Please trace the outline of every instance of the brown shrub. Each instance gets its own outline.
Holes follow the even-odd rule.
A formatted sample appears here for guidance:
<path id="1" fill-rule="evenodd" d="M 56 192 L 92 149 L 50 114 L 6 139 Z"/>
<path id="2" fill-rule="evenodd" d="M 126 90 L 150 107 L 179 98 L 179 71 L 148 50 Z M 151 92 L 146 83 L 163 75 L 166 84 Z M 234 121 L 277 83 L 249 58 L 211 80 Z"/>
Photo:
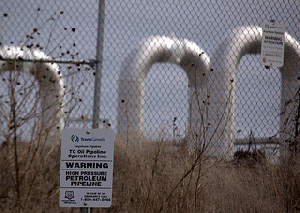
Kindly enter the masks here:
<path id="1" fill-rule="evenodd" d="M 254 167 L 236 166 L 230 162 L 212 159 L 208 157 L 200 156 L 196 161 L 194 156 L 183 155 L 179 147 L 170 146 L 170 142 L 150 142 L 141 140 L 139 141 L 129 141 L 128 145 L 122 141 L 115 141 L 115 147 L 113 193 L 112 207 L 105 209 L 94 209 L 94 212 L 297 212 L 300 200 L 300 172 L 299 165 L 300 159 L 298 155 L 277 165 L 263 162 Z M 50 153 L 48 149 L 35 149 L 28 144 L 19 148 L 20 182 L 20 212 L 79 212 L 79 208 L 59 208 L 59 174 L 60 154 L 59 147 Z M 0 163 L 1 167 L 0 208 L 0 212 L 17 212 L 14 173 L 11 145 L 0 149 L 1 154 Z"/>

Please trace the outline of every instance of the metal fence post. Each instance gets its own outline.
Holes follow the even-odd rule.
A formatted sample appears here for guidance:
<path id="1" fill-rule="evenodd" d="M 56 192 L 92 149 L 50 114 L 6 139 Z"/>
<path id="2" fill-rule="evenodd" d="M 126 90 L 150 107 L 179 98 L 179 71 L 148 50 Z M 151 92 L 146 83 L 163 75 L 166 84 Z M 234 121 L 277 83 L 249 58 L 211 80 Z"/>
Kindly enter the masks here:
<path id="1" fill-rule="evenodd" d="M 105 0 L 99 0 L 98 19 L 97 39 L 96 54 L 96 68 L 95 75 L 94 94 L 93 113 L 93 117 L 92 128 L 95 129 L 99 128 L 100 114 L 100 105 L 101 87 L 102 69 L 103 65 L 102 60 L 103 62 L 103 51 L 104 31 L 105 9 Z M 82 207 L 84 208 L 80 208 L 80 212 L 83 213 L 91 213 L 93 212 L 93 208 L 86 207 L 88 208 Z"/>
<path id="2" fill-rule="evenodd" d="M 102 60 L 103 62 L 103 49 L 104 33 L 104 29 L 105 9 L 105 0 L 99 0 L 98 21 L 97 37 L 96 64 L 95 79 L 94 90 L 94 94 L 93 115 L 93 119 L 92 128 L 99 128 L 100 112 L 100 105 L 101 87 L 102 69 L 103 65 Z"/>

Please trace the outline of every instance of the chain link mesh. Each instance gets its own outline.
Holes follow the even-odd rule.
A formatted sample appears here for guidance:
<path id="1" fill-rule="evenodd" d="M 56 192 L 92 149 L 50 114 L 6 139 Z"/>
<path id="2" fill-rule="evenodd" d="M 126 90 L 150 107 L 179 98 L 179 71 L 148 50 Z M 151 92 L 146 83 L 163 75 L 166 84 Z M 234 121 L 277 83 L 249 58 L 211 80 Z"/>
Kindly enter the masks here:
<path id="1" fill-rule="evenodd" d="M 102 127 L 109 125 L 115 130 L 118 125 L 118 107 L 123 99 L 119 95 L 120 79 L 122 67 L 126 66 L 126 61 L 145 39 L 155 36 L 171 38 L 176 45 L 178 40 L 181 45 L 184 39 L 195 44 L 211 59 L 217 56 L 217 50 L 221 48 L 220 44 L 238 27 L 259 26 L 262 22 L 274 20 L 285 25 L 287 33 L 298 42 L 300 38 L 299 25 L 299 1 L 206 1 L 128 1 L 109 0 L 105 2 L 105 18 L 103 64 L 101 83 L 100 118 L 103 123 Z M 96 50 L 98 11 L 98 0 L 76 1 L 41 1 L 5 0 L 0 3 L 1 12 L 0 25 L 1 45 L 22 46 L 29 48 L 38 48 L 50 57 L 57 59 L 83 60 L 88 61 L 96 58 Z M 236 109 L 232 109 L 231 113 L 235 113 L 234 123 L 231 127 L 235 138 L 242 139 L 252 134 L 257 138 L 266 138 L 277 136 L 282 129 L 281 116 L 284 110 L 281 100 L 282 76 L 278 68 L 265 69 L 261 64 L 259 54 L 253 55 L 246 54 L 239 60 L 237 75 L 233 80 L 236 88 Z M 145 98 L 141 101 L 142 123 L 143 134 L 156 138 L 163 134 L 169 138 L 182 137 L 186 135 L 192 117 L 190 107 L 190 82 L 182 64 L 172 61 L 167 52 L 151 64 L 144 86 Z M 66 104 L 65 113 L 68 128 L 75 127 L 80 128 L 91 127 L 92 123 L 95 69 L 89 65 L 59 64 L 66 87 Z M 1 97 L 4 101 L 1 113 L 4 117 L 9 113 L 9 106 L 2 97 L 9 97 L 8 88 L 2 82 Z M 25 99 L 34 104 L 35 91 Z M 209 84 L 208 91 L 216 90 L 219 85 Z M 295 97 L 294 103 L 297 99 L 296 90 L 290 90 L 290 97 Z M 299 65 L 297 57 L 285 62 Z M 290 118 L 295 123 L 296 114 L 291 114 Z M 30 136 L 30 130 L 29 126 L 24 126 L 27 132 Z M 3 72 L 3 82 L 8 78 Z M 26 108 L 30 106 L 29 102 L 22 107 Z M 124 106 L 130 100 L 124 100 Z M 128 113 L 127 117 L 136 116 Z M 5 136 L 5 128 L 1 134 Z M 151 53 L 144 51 L 146 55 Z"/>

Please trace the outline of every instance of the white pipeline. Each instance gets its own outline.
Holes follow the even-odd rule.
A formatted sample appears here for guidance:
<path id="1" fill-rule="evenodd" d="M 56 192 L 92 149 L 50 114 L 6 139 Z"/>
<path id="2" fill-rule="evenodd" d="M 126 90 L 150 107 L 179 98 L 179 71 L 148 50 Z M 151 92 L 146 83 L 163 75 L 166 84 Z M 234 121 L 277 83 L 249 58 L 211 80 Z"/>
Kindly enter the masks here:
<path id="1" fill-rule="evenodd" d="M 196 134 L 200 131 L 204 131 L 206 124 L 206 117 L 205 113 L 206 109 L 207 91 L 207 79 L 209 71 L 210 58 L 196 44 L 185 39 L 183 40 L 162 36 L 154 36 L 146 39 L 139 43 L 131 52 L 122 64 L 119 82 L 118 114 L 117 119 L 118 122 L 117 127 L 118 135 L 122 137 L 126 137 L 127 133 L 132 134 L 142 135 L 144 130 L 144 123 L 145 85 L 146 77 L 151 67 L 155 63 L 171 63 L 179 65 L 187 74 L 189 82 L 189 107 L 190 111 L 189 124 L 189 134 Z"/>
<path id="2" fill-rule="evenodd" d="M 0 61 L 0 72 L 9 71 L 16 71 L 27 72 L 33 75 L 39 84 L 41 109 L 39 138 L 40 142 L 46 142 L 52 145 L 56 145 L 60 144 L 61 131 L 64 127 L 65 124 L 64 119 L 65 91 L 62 76 L 58 65 L 54 63 L 34 62 L 23 62 L 22 59 L 33 60 L 52 59 L 48 56 L 47 56 L 40 50 L 24 48 L 12 46 L 2 46 L 0 49 L 0 56 L 3 58 L 17 59 L 13 61 Z"/>
<path id="3" fill-rule="evenodd" d="M 247 54 L 261 54 L 262 29 L 259 27 L 249 26 L 235 29 L 231 32 L 225 38 L 213 54 L 211 62 L 211 66 L 213 70 L 210 74 L 208 85 L 213 85 L 213 90 L 211 90 L 211 106 L 209 109 L 210 134 L 211 141 L 222 148 L 225 154 L 232 155 L 234 141 L 236 102 L 236 91 L 237 69 L 241 58 Z M 280 137 L 282 142 L 294 135 L 295 127 L 293 123 L 296 115 L 297 103 L 294 101 L 291 103 L 299 88 L 299 80 L 298 80 L 300 65 L 300 44 L 286 32 L 285 37 L 285 44 L 284 63 L 283 67 L 279 68 L 282 77 L 281 110 Z"/>

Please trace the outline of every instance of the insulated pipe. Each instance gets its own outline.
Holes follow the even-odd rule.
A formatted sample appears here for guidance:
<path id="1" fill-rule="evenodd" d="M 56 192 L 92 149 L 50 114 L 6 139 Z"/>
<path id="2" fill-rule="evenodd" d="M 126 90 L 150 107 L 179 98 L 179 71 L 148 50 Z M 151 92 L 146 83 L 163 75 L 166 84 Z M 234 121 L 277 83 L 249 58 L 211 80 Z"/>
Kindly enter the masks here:
<path id="1" fill-rule="evenodd" d="M 212 71 L 210 74 L 209 85 L 214 85 L 214 88 L 211 92 L 211 99 L 210 97 L 211 108 L 209 108 L 209 121 L 211 130 L 209 131 L 211 142 L 222 146 L 223 152 L 232 156 L 234 141 L 235 120 L 236 100 L 236 86 L 237 68 L 242 57 L 247 54 L 261 54 L 262 29 L 259 27 L 249 26 L 235 29 L 230 33 L 218 47 L 213 55 L 211 62 Z M 279 68 L 282 78 L 281 107 L 280 137 L 283 142 L 294 134 L 295 130 L 294 119 L 296 115 L 297 103 L 294 101 L 290 102 L 295 96 L 299 88 L 299 80 L 298 80 L 300 65 L 300 44 L 293 38 L 289 34 L 285 33 L 285 44 L 284 63 L 283 67 Z"/>
<path id="2" fill-rule="evenodd" d="M 0 72 L 7 71 L 19 71 L 31 73 L 39 83 L 39 89 L 41 108 L 42 108 L 40 118 L 40 129 L 38 137 L 39 142 L 46 142 L 51 145 L 60 145 L 60 140 L 61 130 L 63 129 L 65 124 L 64 119 L 65 93 L 64 85 L 61 73 L 58 65 L 54 63 L 34 62 L 23 62 L 22 59 L 31 60 L 35 60 L 50 59 L 50 57 L 45 55 L 43 52 L 35 49 L 31 49 L 12 46 L 2 46 L 0 49 Z M 12 61 L 1 61 L 1 57 L 6 58 L 17 59 Z"/>
<path id="3" fill-rule="evenodd" d="M 209 70 L 210 59 L 196 44 L 185 39 L 183 40 L 162 36 L 153 36 L 142 41 L 134 48 L 122 64 L 119 82 L 118 114 L 117 119 L 118 122 L 117 127 L 118 135 L 122 137 L 132 134 L 142 135 L 144 130 L 143 123 L 144 125 L 144 109 L 145 85 L 146 77 L 152 65 L 157 62 L 164 63 L 171 63 L 179 65 L 187 74 L 189 82 L 189 100 L 190 106 L 189 128 L 188 133 L 198 134 L 206 126 L 205 111 L 206 104 L 204 103 L 207 98 L 207 77 Z"/>

